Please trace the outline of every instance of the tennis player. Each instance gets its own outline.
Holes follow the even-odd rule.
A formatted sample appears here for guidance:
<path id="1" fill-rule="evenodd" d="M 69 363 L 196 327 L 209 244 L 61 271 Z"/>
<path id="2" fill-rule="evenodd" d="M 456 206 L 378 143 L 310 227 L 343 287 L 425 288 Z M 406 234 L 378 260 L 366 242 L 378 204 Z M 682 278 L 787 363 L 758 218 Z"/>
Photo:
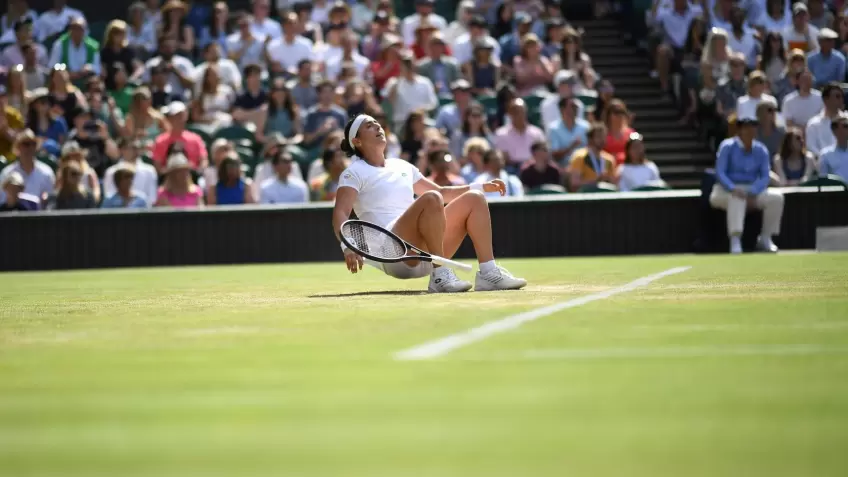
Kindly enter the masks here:
<path id="1" fill-rule="evenodd" d="M 352 160 L 350 166 L 342 173 L 337 191 L 333 220 L 333 227 L 338 240 L 341 227 L 354 210 L 359 219 L 387 228 L 411 244 L 434 255 L 450 258 L 454 255 L 466 235 L 471 236 L 479 263 L 475 284 L 476 291 L 519 289 L 526 286 L 526 280 L 514 277 L 494 260 L 490 214 L 484 192 L 505 193 L 505 183 L 499 179 L 479 184 L 441 187 L 424 177 L 416 167 L 401 159 L 386 159 L 384 152 L 387 144 L 385 131 L 372 116 L 358 115 L 346 124 L 341 148 Z M 472 284 L 458 278 L 450 268 L 437 266 L 425 261 L 408 261 L 384 264 L 364 259 L 342 243 L 346 266 L 352 274 L 360 271 L 365 263 L 374 266 L 390 276 L 401 279 L 420 278 L 430 275 L 428 292 L 464 292 L 471 289 Z"/>

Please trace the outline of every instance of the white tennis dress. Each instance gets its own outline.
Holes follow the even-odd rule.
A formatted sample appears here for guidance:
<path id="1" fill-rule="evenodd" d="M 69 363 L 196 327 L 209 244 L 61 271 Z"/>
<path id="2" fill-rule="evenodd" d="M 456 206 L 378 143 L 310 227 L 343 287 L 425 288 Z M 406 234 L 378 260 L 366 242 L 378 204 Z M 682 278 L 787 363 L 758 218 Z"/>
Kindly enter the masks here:
<path id="1" fill-rule="evenodd" d="M 399 218 L 414 202 L 414 184 L 424 177 L 415 166 L 402 159 L 386 159 L 384 167 L 374 167 L 361 158 L 354 157 L 350 165 L 340 176 L 339 187 L 350 187 L 357 191 L 358 195 L 353 207 L 358 219 L 370 222 L 391 230 Z M 420 262 L 414 268 L 403 263 L 385 264 L 365 259 L 367 263 L 396 278 L 418 278 L 430 275 L 433 265 L 429 262 Z"/>

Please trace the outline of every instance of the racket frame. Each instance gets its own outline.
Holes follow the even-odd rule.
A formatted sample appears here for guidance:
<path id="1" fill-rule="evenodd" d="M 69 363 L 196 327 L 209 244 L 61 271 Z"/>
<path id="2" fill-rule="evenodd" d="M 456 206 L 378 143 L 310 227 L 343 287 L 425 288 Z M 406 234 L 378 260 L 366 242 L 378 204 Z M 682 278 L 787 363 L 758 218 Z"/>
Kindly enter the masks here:
<path id="1" fill-rule="evenodd" d="M 397 263 L 410 260 L 417 260 L 431 262 L 438 265 L 456 268 L 467 271 L 472 271 L 473 267 L 469 265 L 442 257 L 431 254 L 409 243 L 390 230 L 370 222 L 352 219 L 344 222 L 339 233 L 342 241 L 346 247 L 352 250 L 362 257 L 378 262 L 385 263 Z M 349 241 L 343 232 L 345 226 L 349 223 L 358 223 L 371 228 L 378 230 L 406 246 L 406 255 L 396 258 L 388 259 L 383 257 L 379 257 L 363 251 L 357 246 Z M 419 255 L 409 255 L 410 250 L 415 251 Z"/>

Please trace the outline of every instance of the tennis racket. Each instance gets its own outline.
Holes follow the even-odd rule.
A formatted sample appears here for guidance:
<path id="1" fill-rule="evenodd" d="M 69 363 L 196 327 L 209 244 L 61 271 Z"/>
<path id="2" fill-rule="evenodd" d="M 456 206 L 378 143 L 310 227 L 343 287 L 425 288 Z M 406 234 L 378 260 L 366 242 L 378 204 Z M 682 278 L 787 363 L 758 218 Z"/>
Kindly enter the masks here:
<path id="1" fill-rule="evenodd" d="M 471 271 L 472 266 L 441 257 L 432 255 L 408 243 L 389 230 L 369 222 L 358 220 L 348 220 L 341 225 L 341 239 L 347 247 L 361 256 L 377 262 L 386 263 L 395 263 L 407 260 L 419 260 L 431 262 L 439 265 Z M 411 250 L 418 254 L 410 254 Z"/>

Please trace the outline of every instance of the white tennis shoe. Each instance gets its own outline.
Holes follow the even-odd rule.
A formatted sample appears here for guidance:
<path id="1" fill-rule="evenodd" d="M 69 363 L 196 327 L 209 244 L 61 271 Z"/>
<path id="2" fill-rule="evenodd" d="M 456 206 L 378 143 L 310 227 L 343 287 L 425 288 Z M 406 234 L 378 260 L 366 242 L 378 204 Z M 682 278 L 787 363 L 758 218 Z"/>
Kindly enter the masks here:
<path id="1" fill-rule="evenodd" d="M 515 277 L 503 267 L 498 267 L 486 273 L 477 272 L 475 282 L 475 291 L 517 290 L 526 286 L 528 282 L 524 279 Z"/>
<path id="2" fill-rule="evenodd" d="M 440 267 L 434 269 L 431 275 L 429 284 L 428 291 L 432 293 L 451 293 L 466 292 L 472 288 L 472 284 L 457 277 L 452 269 L 445 267 Z"/>

